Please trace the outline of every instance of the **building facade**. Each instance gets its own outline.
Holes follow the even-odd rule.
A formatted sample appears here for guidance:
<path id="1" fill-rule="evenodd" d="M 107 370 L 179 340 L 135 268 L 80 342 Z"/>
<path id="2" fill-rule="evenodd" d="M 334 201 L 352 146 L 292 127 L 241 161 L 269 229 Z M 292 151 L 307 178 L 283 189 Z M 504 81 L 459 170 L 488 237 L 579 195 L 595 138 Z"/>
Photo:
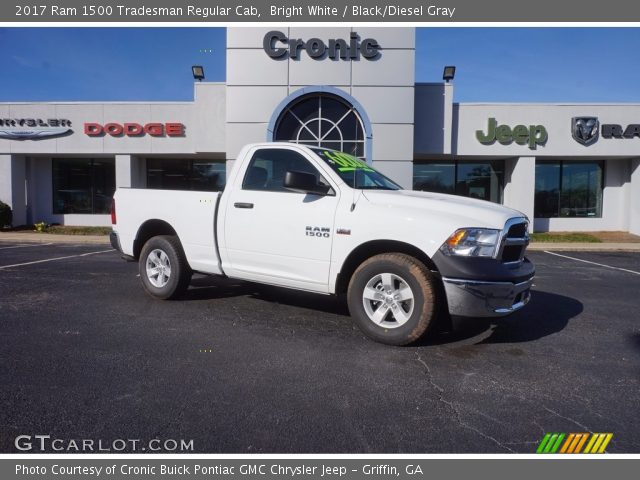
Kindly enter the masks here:
<path id="1" fill-rule="evenodd" d="M 415 30 L 411 28 L 239 28 L 227 28 L 226 83 L 195 82 L 193 102 L 25 103 L 0 103 L 0 199 L 13 207 L 15 225 L 43 222 L 74 225 L 108 225 L 110 199 L 116 187 L 221 190 L 227 174 L 243 144 L 266 141 L 292 141 L 342 150 L 359 156 L 404 187 L 463 195 L 505 204 L 529 215 L 534 231 L 627 231 L 640 235 L 640 104 L 474 104 L 454 102 L 454 83 L 415 83 Z"/>

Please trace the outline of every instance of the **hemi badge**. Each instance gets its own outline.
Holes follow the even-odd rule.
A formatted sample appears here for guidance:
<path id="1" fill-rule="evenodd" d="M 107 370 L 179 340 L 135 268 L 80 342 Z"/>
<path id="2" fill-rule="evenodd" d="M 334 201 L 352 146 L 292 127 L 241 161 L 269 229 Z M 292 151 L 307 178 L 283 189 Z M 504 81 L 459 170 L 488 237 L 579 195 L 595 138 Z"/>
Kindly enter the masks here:
<path id="1" fill-rule="evenodd" d="M 349 229 L 342 228 L 338 228 L 337 230 L 337 234 L 340 235 L 349 235 L 351 234 L 351 230 Z"/>

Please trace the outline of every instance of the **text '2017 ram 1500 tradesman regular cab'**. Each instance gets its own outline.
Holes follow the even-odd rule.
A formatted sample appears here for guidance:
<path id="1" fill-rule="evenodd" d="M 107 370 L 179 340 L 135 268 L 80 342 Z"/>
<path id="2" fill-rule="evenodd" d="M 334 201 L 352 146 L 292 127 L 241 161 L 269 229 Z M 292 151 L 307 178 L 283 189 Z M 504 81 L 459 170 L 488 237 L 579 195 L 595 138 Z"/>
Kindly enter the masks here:
<path id="1" fill-rule="evenodd" d="M 139 273 L 146 292 L 160 299 L 175 298 L 188 287 L 193 271 L 326 294 L 346 294 L 351 316 L 366 335 L 386 344 L 403 345 L 419 339 L 432 324 L 438 309 L 447 309 L 452 316 L 491 317 L 506 315 L 523 307 L 529 300 L 535 268 L 524 256 L 528 240 L 528 220 L 522 213 L 490 202 L 449 195 L 404 190 L 360 159 L 347 154 L 323 148 L 284 143 L 248 144 L 239 154 L 223 192 L 178 191 L 118 188 L 113 199 L 111 244 L 127 257 L 139 260 Z"/>

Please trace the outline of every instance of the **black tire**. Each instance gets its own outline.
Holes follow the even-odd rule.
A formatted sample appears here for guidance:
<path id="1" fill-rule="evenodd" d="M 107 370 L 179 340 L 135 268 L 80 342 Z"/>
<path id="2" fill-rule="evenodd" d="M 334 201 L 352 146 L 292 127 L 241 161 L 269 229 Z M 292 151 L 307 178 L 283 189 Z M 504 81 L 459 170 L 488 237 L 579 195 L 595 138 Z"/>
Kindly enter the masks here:
<path id="1" fill-rule="evenodd" d="M 424 264 L 415 258 L 401 253 L 388 253 L 374 256 L 362 263 L 353 274 L 350 281 L 347 294 L 350 314 L 363 333 L 377 342 L 392 345 L 407 345 L 420 339 L 435 321 L 437 310 L 436 290 L 434 277 Z"/>
<path id="2" fill-rule="evenodd" d="M 142 248 L 138 263 L 140 277 L 144 288 L 147 293 L 155 298 L 162 299 L 173 299 L 185 292 L 189 285 L 192 274 L 179 240 L 176 236 L 155 236 L 148 240 Z M 165 267 L 156 275 L 148 274 L 147 267 Z"/>

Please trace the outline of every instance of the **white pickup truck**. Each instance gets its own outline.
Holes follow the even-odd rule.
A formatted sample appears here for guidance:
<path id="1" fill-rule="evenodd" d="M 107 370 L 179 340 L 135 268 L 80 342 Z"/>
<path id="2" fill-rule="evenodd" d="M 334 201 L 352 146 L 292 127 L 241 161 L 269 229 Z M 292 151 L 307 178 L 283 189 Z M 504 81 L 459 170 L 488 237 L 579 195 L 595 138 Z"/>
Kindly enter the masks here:
<path id="1" fill-rule="evenodd" d="M 366 335 L 385 344 L 404 345 L 419 339 L 432 325 L 439 309 L 457 317 L 495 317 L 512 313 L 528 303 L 535 269 L 524 255 L 528 240 L 528 220 L 522 213 L 496 204 L 457 196 L 405 190 L 361 160 L 348 154 L 323 148 L 284 143 L 245 145 L 235 162 L 223 192 L 179 191 L 119 188 L 113 200 L 111 244 L 128 259 L 138 260 L 141 281 L 148 294 L 161 299 L 175 298 L 187 289 L 193 272 L 198 272 L 326 294 L 346 294 L 351 316 Z"/>

